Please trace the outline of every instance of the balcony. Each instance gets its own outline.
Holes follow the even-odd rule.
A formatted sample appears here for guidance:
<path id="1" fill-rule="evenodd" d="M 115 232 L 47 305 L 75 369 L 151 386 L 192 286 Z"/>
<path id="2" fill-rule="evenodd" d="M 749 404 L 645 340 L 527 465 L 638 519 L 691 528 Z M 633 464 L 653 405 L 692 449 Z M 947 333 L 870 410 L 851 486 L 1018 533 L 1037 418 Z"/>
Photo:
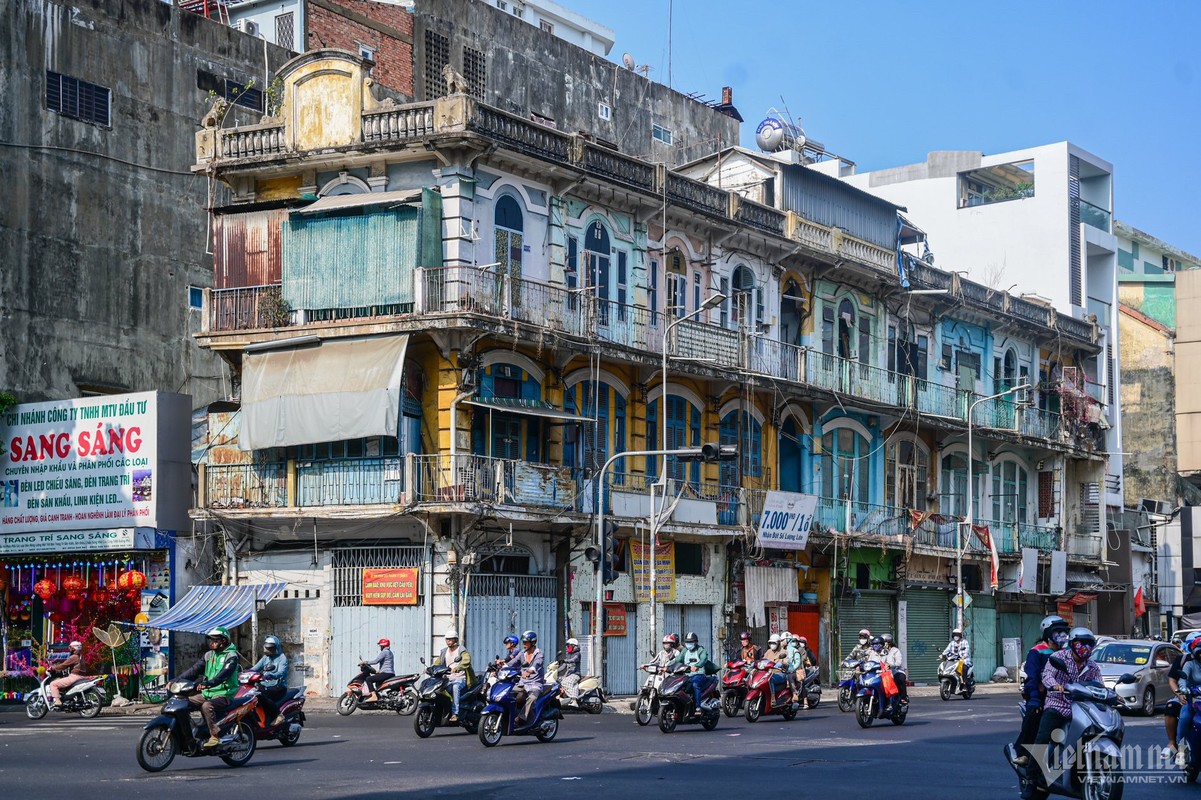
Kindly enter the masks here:
<path id="1" fill-rule="evenodd" d="M 204 317 L 205 331 L 231 331 L 261 329 L 288 326 L 289 314 L 282 298 L 282 290 L 280 284 L 205 290 L 205 298 L 208 308 Z"/>
<path id="2" fill-rule="evenodd" d="M 404 461 L 399 456 L 388 458 L 355 458 L 303 461 L 296 464 L 296 507 L 314 507 L 360 505 L 396 505 L 405 503 L 404 484 Z"/>
<path id="3" fill-rule="evenodd" d="M 1110 222 L 1111 214 L 1110 212 L 1080 198 L 1079 202 L 1081 222 L 1107 233 L 1111 231 Z"/>
<path id="4" fill-rule="evenodd" d="M 286 466 L 281 464 L 267 465 L 246 464 L 226 465 L 211 464 L 204 467 L 201 485 L 203 493 L 199 498 L 199 505 L 206 508 L 235 510 L 283 508 L 288 506 L 287 475 Z"/>

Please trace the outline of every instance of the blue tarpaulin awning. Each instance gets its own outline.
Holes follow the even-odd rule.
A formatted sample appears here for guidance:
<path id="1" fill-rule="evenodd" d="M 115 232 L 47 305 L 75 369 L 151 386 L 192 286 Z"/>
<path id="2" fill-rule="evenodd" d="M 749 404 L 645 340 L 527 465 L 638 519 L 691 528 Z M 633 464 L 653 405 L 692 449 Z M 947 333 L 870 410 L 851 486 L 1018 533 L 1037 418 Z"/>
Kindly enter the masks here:
<path id="1" fill-rule="evenodd" d="M 251 585 L 223 586 L 200 585 L 192 587 L 184 598 L 167 611 L 151 620 L 146 626 L 158 629 L 198 633 L 204 633 L 216 626 L 232 628 L 248 620 L 255 611 L 257 603 L 270 601 L 286 586 L 285 582 Z"/>

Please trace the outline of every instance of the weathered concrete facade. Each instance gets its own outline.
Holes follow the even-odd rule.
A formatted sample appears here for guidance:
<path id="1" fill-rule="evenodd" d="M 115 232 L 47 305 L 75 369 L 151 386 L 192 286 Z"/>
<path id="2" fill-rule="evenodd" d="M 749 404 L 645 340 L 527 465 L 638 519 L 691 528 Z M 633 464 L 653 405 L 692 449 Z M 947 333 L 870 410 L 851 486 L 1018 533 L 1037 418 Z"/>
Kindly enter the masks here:
<path id="1" fill-rule="evenodd" d="M 1141 313 L 1122 305 L 1119 316 L 1120 336 L 1124 346 L 1121 355 L 1125 377 L 1121 395 L 1121 411 L 1126 432 L 1128 456 L 1125 466 L 1124 500 L 1127 506 L 1137 506 L 1142 498 L 1161 500 L 1175 505 L 1178 493 L 1176 425 L 1175 413 L 1174 334 L 1170 329 Z"/>
<path id="2" fill-rule="evenodd" d="M 0 113 L 0 170 L 10 190 L 0 220 L 0 386 L 24 401 L 80 396 L 81 392 L 160 389 L 190 393 L 198 406 L 224 395 L 227 371 L 219 358 L 196 347 L 189 333 L 199 328 L 198 311 L 189 312 L 189 286 L 211 286 L 212 274 L 203 209 L 225 193 L 188 169 L 194 157 L 192 135 L 210 102 L 200 74 L 263 87 L 264 46 L 258 39 L 155 0 L 78 0 L 70 4 L 42 1 L 0 0 L 0 81 L 7 89 Z M 111 90 L 109 126 L 85 121 L 48 109 L 48 72 Z M 240 109 L 226 120 L 257 121 L 259 114 Z M 285 52 L 269 46 L 266 55 L 272 69 Z"/>

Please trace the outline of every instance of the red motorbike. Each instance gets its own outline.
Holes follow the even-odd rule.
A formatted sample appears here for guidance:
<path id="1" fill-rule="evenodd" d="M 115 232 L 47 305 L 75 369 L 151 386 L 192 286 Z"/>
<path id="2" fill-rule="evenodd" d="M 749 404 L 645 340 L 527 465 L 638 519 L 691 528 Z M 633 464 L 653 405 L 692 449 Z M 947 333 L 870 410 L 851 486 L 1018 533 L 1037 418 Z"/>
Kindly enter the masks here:
<path id="1" fill-rule="evenodd" d="M 783 676 L 783 672 L 776 662 L 761 659 L 752 666 L 748 680 L 745 699 L 746 705 L 744 715 L 748 722 L 755 722 L 763 715 L 779 714 L 786 720 L 794 720 L 800 705 L 792 701 L 792 693 L 786 680 L 772 680 L 773 676 Z"/>
<path id="2" fill-rule="evenodd" d="M 736 660 L 725 663 L 725 671 L 722 676 L 721 695 L 721 706 L 724 715 L 731 718 L 740 713 L 746 697 L 748 673 L 746 661 L 741 660 Z"/>
<path id="3" fill-rule="evenodd" d="M 240 687 L 236 696 L 252 694 L 260 697 L 259 702 L 245 720 L 250 726 L 258 742 L 269 740 L 278 740 L 283 746 L 290 747 L 297 743 L 306 720 L 304 710 L 305 698 L 302 688 L 290 688 L 279 701 L 274 701 L 283 720 L 277 724 L 272 724 L 275 717 L 263 706 L 262 690 L 259 684 L 264 677 L 262 673 L 254 671 L 245 671 L 239 675 Z"/>

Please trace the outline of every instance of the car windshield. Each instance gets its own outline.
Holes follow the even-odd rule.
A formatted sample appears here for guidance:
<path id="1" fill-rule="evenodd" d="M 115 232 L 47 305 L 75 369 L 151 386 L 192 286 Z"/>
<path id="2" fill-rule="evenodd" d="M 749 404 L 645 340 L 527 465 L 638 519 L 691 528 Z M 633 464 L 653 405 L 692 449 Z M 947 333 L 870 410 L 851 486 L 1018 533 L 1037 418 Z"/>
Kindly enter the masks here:
<path id="1" fill-rule="evenodd" d="M 1142 666 L 1148 663 L 1151 653 L 1151 647 L 1149 646 L 1110 642 L 1099 647 L 1093 655 L 1093 660 L 1099 664 L 1112 664 Z"/>

